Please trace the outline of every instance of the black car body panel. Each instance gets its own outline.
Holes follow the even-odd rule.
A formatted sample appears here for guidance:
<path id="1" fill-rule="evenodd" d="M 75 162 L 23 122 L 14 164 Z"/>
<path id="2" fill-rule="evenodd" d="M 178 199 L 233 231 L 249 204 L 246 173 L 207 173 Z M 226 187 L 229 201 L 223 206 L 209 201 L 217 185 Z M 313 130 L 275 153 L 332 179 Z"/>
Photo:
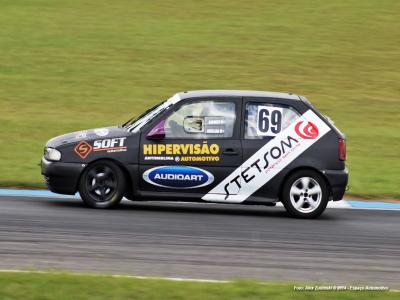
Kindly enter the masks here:
<path id="1" fill-rule="evenodd" d="M 288 176 L 296 170 L 307 168 L 316 170 L 324 176 L 330 188 L 332 200 L 341 200 L 347 185 L 348 173 L 344 161 L 339 159 L 338 139 L 344 139 L 344 135 L 320 113 L 303 97 L 291 94 L 247 91 L 195 91 L 179 93 L 165 103 L 159 113 L 151 112 L 128 125 L 86 130 L 67 134 L 49 140 L 45 147 L 58 150 L 61 154 L 61 161 L 51 161 L 47 158 L 42 158 L 42 174 L 49 189 L 55 193 L 72 194 L 77 192 L 80 177 L 84 169 L 90 164 L 101 159 L 111 160 L 118 164 L 125 173 L 128 180 L 129 190 L 126 196 L 130 199 L 158 199 L 190 201 L 215 201 L 202 199 L 213 189 L 220 193 L 217 186 L 250 159 L 264 146 L 285 130 L 282 126 L 285 121 L 290 126 L 292 120 L 297 120 L 307 112 L 314 114 L 328 131 L 314 143 L 307 148 L 260 187 L 255 189 L 242 203 L 277 202 L 279 199 L 283 183 Z M 258 121 L 250 118 L 264 108 L 265 115 L 276 112 L 275 125 L 271 116 L 268 131 L 274 125 L 277 133 L 260 137 L 255 132 L 259 130 L 251 127 Z M 187 112 L 181 126 L 174 120 L 170 120 L 168 124 L 163 123 L 174 115 L 192 107 L 198 108 L 202 105 L 211 107 L 215 112 L 198 110 L 194 116 Z M 238 181 L 231 185 L 229 193 L 241 195 L 241 183 L 254 176 L 247 174 L 248 170 L 244 169 Z M 166 127 L 167 135 L 162 138 L 152 138 L 148 136 L 161 125 Z M 174 136 L 182 132 L 182 137 L 168 137 L 168 129 Z M 232 186 L 239 187 L 235 191 Z"/>

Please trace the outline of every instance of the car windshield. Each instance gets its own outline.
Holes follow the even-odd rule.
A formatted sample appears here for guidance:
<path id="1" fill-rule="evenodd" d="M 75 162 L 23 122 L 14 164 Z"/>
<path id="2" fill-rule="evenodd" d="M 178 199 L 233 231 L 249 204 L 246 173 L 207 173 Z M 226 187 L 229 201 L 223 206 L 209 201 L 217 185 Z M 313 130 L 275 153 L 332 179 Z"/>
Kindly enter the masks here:
<path id="1" fill-rule="evenodd" d="M 167 100 L 160 103 L 152 107 L 139 116 L 128 121 L 123 124 L 122 127 L 126 128 L 127 130 L 132 132 L 136 132 L 139 130 L 146 124 L 155 118 L 162 112 L 169 108 L 174 104 L 180 100 L 179 96 L 175 95 Z"/>
<path id="2" fill-rule="evenodd" d="M 129 127 L 146 116 L 154 110 L 156 109 L 166 101 L 164 101 L 162 102 L 157 104 L 147 110 L 140 115 L 136 117 L 134 117 L 129 120 L 122 125 L 122 127 Z"/>

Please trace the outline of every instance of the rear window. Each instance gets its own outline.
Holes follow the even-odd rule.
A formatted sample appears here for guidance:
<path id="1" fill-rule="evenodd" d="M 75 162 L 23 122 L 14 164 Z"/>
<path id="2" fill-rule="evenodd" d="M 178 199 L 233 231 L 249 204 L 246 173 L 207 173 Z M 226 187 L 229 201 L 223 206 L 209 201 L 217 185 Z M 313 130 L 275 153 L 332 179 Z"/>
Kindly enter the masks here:
<path id="1" fill-rule="evenodd" d="M 339 128 L 337 128 L 334 122 L 330 117 L 325 115 L 318 110 L 308 99 L 303 96 L 300 96 L 301 100 L 304 102 L 320 115 L 336 130 L 338 134 L 344 137 L 345 136 L 341 131 Z"/>
<path id="2" fill-rule="evenodd" d="M 265 103 L 246 103 L 245 128 L 245 139 L 261 139 L 275 136 L 285 129 L 299 116 L 298 112 L 291 107 L 277 104 Z"/>

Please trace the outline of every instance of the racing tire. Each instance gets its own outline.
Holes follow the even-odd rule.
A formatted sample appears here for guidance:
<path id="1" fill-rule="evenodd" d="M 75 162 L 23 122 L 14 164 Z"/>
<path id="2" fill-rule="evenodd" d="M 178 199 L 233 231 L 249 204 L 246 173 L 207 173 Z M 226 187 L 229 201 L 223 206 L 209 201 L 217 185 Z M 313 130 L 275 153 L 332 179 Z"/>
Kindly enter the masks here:
<path id="1" fill-rule="evenodd" d="M 117 206 L 123 198 L 126 188 L 126 179 L 122 170 L 114 163 L 110 161 L 102 160 L 93 163 L 86 167 L 80 179 L 79 186 L 79 193 L 84 203 L 91 208 L 111 208 Z"/>
<path id="2" fill-rule="evenodd" d="M 323 176 L 317 172 L 312 170 L 300 170 L 289 176 L 285 182 L 282 191 L 282 198 L 281 200 L 287 212 L 293 217 L 307 219 L 311 219 L 319 217 L 325 210 L 329 200 L 329 188 Z"/>

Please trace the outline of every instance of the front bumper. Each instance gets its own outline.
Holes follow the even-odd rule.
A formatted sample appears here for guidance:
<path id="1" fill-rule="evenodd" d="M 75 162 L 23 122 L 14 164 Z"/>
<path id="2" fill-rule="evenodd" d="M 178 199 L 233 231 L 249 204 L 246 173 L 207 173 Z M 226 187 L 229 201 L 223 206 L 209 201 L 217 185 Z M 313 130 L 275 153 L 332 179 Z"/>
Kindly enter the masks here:
<path id="1" fill-rule="evenodd" d="M 41 172 L 44 177 L 46 185 L 50 191 L 57 193 L 73 195 L 77 192 L 78 182 L 81 173 L 85 166 L 80 163 L 70 163 L 56 162 L 48 161 L 43 157 L 41 161 Z"/>
<path id="2" fill-rule="evenodd" d="M 346 190 L 346 189 L 348 182 L 348 169 L 346 168 L 343 170 L 324 170 L 323 173 L 328 181 L 330 185 L 331 189 L 332 199 L 333 201 L 337 201 L 342 199 Z"/>

